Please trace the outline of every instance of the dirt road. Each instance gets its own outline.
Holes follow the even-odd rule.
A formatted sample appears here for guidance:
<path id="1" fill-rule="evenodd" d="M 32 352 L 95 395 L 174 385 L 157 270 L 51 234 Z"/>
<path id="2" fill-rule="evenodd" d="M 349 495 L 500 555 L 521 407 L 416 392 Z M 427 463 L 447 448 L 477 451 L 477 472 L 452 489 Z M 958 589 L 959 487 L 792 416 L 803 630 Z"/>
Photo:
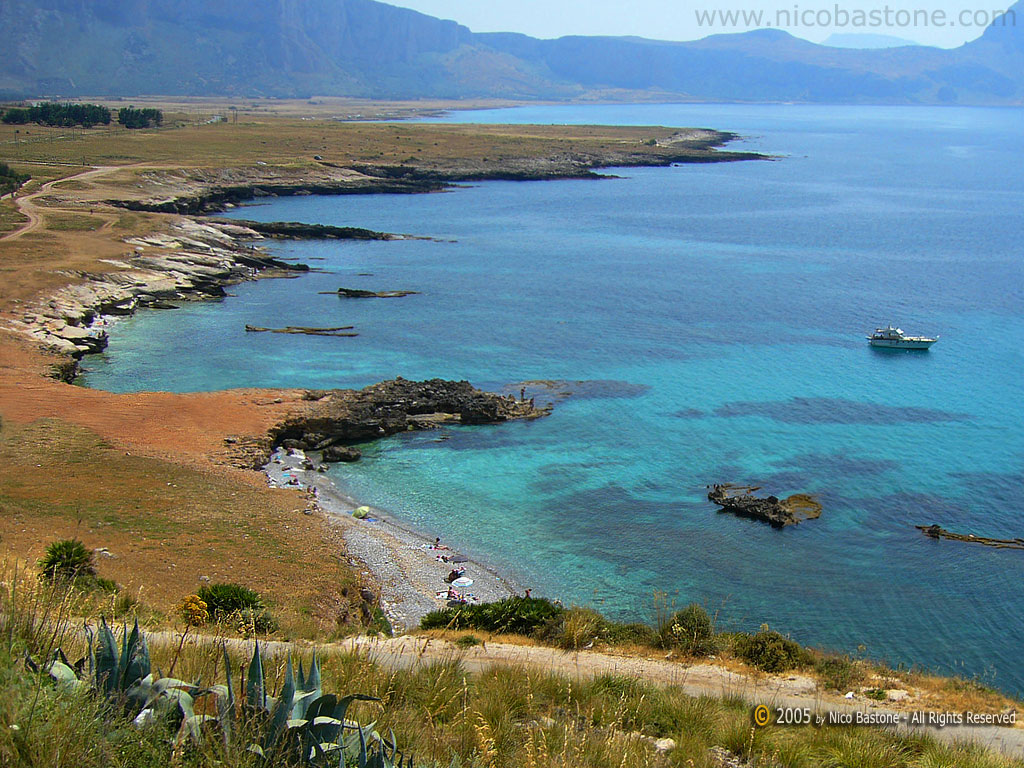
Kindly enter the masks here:
<path id="1" fill-rule="evenodd" d="M 313 648 L 330 651 L 354 651 L 366 654 L 372 661 L 387 668 L 404 669 L 457 657 L 468 672 L 480 672 L 495 664 L 525 666 L 574 679 L 586 679 L 602 675 L 614 675 L 639 678 L 655 684 L 677 686 L 691 696 L 737 697 L 750 703 L 751 708 L 762 703 L 772 707 L 808 708 L 817 715 L 831 713 L 889 715 L 900 717 L 902 723 L 894 729 L 904 733 L 927 733 L 944 743 L 974 743 L 1000 753 L 1024 759 L 1024 728 L 971 725 L 941 728 L 908 724 L 907 719 L 913 708 L 899 710 L 865 699 L 849 700 L 821 691 L 810 677 L 794 674 L 748 676 L 709 663 L 689 666 L 673 661 L 621 656 L 593 651 L 569 652 L 551 648 L 490 642 L 467 649 L 459 649 L 447 641 L 407 635 L 394 638 L 379 639 L 362 636 L 327 645 L 296 644 L 273 641 L 262 647 L 271 655 L 308 651 Z M 240 640 L 228 640 L 231 646 L 243 653 L 251 653 L 252 643 Z M 172 633 L 158 632 L 147 635 L 153 642 L 174 642 Z"/>

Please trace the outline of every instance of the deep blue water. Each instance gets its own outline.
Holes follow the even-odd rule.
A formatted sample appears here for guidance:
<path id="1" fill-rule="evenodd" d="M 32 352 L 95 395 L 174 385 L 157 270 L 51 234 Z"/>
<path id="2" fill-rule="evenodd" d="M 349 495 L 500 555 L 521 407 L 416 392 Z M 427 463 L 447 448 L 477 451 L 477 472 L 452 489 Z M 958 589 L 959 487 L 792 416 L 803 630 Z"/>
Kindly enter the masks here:
<path id="1" fill-rule="evenodd" d="M 529 379 L 583 380 L 546 420 L 452 431 L 444 443 L 433 432 L 397 437 L 366 447 L 364 461 L 331 470 L 352 494 L 488 560 L 543 593 L 628 618 L 649 618 L 653 591 L 707 604 L 725 626 L 750 629 L 766 622 L 804 642 L 886 659 L 979 676 L 1009 691 L 1024 692 L 1024 552 L 928 540 L 913 525 L 937 523 L 954 530 L 1001 537 L 1024 536 L 1024 424 L 1023 111 L 1007 109 L 655 105 L 533 108 L 455 114 L 448 120 L 698 125 L 736 131 L 747 137 L 739 146 L 781 155 L 777 161 L 622 170 L 610 181 L 490 182 L 436 195 L 280 199 L 239 212 L 246 218 L 333 223 L 432 236 L 436 241 L 294 243 L 273 247 L 331 273 L 240 285 L 226 301 L 144 313 L 117 324 L 107 355 L 89 360 L 88 385 L 120 391 L 155 389 L 186 391 L 239 386 L 361 386 L 392 376 L 465 378 L 481 386 L 504 387 Z M 817 493 L 826 507 L 821 519 L 782 531 L 717 513 L 704 497 L 707 482 L 753 482 L 776 494 Z M 887 352 L 868 348 L 863 334 L 889 321 L 942 339 L 929 353 Z M 244 333 L 245 325 L 356 325 L 359 338 L 343 339 Z M 339 286 L 422 291 L 403 299 L 352 301 L 317 294 Z"/>

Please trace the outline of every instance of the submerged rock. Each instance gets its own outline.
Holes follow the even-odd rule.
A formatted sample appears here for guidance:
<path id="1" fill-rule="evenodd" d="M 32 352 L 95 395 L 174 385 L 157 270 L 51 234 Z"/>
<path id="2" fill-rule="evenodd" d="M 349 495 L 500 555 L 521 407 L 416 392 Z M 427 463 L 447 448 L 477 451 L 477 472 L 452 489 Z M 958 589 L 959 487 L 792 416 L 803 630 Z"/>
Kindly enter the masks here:
<path id="1" fill-rule="evenodd" d="M 394 298 L 417 294 L 418 292 L 414 291 L 402 290 L 385 291 L 377 292 L 368 290 L 345 288 L 341 287 L 336 291 L 340 298 Z"/>

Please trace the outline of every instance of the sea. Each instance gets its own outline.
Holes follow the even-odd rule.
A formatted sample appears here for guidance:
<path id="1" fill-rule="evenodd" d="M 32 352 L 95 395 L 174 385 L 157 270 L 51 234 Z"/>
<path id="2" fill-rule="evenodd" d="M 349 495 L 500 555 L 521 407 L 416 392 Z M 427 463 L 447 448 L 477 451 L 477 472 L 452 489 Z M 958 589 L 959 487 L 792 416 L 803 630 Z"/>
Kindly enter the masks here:
<path id="1" fill-rule="evenodd" d="M 608 179 L 472 183 L 437 194 L 279 198 L 234 210 L 231 216 L 364 227 L 427 239 L 269 243 L 270 250 L 318 269 L 298 279 L 264 280 L 232 287 L 226 300 L 142 312 L 115 324 L 106 354 L 87 359 L 83 384 L 114 391 L 198 391 L 237 387 L 361 387 L 390 377 L 466 379 L 479 387 L 518 394 L 521 387 L 554 410 L 543 420 L 401 435 L 363 446 L 363 460 L 329 470 L 342 491 L 507 573 L 537 594 L 600 610 L 619 620 L 651 620 L 659 610 L 698 601 L 728 630 L 777 629 L 808 645 L 979 680 L 1011 693 L 1024 694 L 1024 551 L 927 538 L 914 526 L 936 524 L 957 532 L 1000 538 L 1024 537 L 1024 113 L 1020 109 L 703 104 L 543 106 L 449 113 L 446 122 L 699 126 L 737 132 L 732 148 L 764 152 L 772 160 L 605 170 Z M 706 498 L 709 483 L 758 485 L 762 494 L 814 493 L 824 507 L 820 518 L 781 530 L 719 512 Z M 941 339 L 927 352 L 871 349 L 864 335 L 887 323 Z M 245 333 L 244 326 L 356 326 L 354 339 Z M 319 293 L 342 287 L 419 292 L 402 298 L 354 300 Z"/>

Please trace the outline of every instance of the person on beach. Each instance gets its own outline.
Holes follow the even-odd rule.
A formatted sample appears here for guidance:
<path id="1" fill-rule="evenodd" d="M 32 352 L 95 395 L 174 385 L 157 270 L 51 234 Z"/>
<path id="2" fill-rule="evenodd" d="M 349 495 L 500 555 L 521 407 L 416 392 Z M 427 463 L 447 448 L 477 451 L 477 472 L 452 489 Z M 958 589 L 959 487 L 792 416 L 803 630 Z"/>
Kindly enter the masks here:
<path id="1" fill-rule="evenodd" d="M 533 591 L 529 588 L 525 590 L 525 595 L 523 596 L 527 599 L 531 599 L 531 591 Z"/>

